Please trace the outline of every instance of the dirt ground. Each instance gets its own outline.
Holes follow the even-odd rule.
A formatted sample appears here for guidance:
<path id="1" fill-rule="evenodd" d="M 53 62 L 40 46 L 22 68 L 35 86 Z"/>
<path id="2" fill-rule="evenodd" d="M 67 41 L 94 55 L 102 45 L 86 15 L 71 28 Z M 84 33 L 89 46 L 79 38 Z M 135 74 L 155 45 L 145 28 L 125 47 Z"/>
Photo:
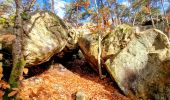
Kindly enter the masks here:
<path id="1" fill-rule="evenodd" d="M 131 100 L 129 99 L 123 95 L 122 95 L 120 91 L 116 85 L 110 78 L 106 78 L 102 80 L 98 77 L 98 74 L 93 71 L 87 63 L 83 60 L 73 60 L 75 61 L 68 62 L 63 65 L 58 63 L 54 63 L 50 68 L 43 71 L 39 74 L 32 77 L 26 79 L 22 81 L 22 85 L 20 94 L 24 100 L 75 100 L 76 96 L 75 96 L 77 92 L 83 92 L 85 95 L 87 100 Z M 31 73 L 38 71 L 40 71 L 39 68 L 34 68 Z"/>

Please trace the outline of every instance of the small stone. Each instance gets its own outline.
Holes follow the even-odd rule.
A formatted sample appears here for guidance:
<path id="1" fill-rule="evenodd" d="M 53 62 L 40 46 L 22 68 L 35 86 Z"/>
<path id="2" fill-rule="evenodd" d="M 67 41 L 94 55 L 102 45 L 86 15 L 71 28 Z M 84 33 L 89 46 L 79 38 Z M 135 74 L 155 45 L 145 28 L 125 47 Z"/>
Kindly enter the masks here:
<path id="1" fill-rule="evenodd" d="M 66 68 L 61 64 L 59 64 L 59 71 L 61 72 L 65 72 L 66 70 Z"/>
<path id="2" fill-rule="evenodd" d="M 86 96 L 84 92 L 80 91 L 79 90 L 76 94 L 76 100 L 86 100 Z"/>

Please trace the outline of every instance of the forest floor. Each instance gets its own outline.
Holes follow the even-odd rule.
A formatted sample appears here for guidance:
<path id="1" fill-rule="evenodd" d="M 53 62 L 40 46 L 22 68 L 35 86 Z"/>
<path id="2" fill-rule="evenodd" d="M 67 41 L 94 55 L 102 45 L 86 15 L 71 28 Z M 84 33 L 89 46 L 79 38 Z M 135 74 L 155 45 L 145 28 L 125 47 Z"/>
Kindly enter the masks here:
<path id="1" fill-rule="evenodd" d="M 23 99 L 28 100 L 75 100 L 76 96 L 76 92 L 83 92 L 86 96 L 87 100 L 130 100 L 121 93 L 117 86 L 115 82 L 112 81 L 109 77 L 102 80 L 99 78 L 97 73 L 92 70 L 85 60 L 75 59 L 75 60 L 64 63 L 63 65 L 58 63 L 54 63 L 49 67 L 51 68 L 43 68 L 43 71 L 42 68 L 44 66 L 29 69 L 28 78 L 22 81 L 22 85 L 20 95 L 21 95 Z M 29 74 L 30 73 L 32 74 L 36 73 L 37 74 L 31 77 L 30 78 Z"/>

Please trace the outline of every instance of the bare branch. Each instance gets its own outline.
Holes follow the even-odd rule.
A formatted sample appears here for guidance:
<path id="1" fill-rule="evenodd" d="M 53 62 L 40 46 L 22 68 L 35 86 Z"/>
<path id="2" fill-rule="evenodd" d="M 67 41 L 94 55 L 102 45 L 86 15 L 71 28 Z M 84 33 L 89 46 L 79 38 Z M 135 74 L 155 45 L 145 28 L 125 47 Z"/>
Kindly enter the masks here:
<path id="1" fill-rule="evenodd" d="M 26 10 L 26 12 L 31 10 L 31 9 L 34 5 L 37 0 L 29 0 L 31 1 L 27 1 L 27 5 L 24 10 L 25 12 Z"/>

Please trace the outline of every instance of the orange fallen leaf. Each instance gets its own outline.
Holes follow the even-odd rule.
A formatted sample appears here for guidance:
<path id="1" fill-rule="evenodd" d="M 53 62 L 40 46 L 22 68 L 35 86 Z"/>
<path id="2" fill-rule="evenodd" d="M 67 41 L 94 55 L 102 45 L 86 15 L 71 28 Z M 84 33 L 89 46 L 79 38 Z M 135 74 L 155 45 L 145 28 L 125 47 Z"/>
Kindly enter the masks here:
<path id="1" fill-rule="evenodd" d="M 10 88 L 10 85 L 6 82 L 2 80 L 0 82 L 0 88 L 5 89 Z"/>
<path id="2" fill-rule="evenodd" d="M 19 91 L 13 91 L 9 93 L 8 96 L 9 97 L 16 95 L 18 92 Z"/>
<path id="3" fill-rule="evenodd" d="M 19 88 L 12 88 L 12 90 L 17 91 L 19 91 Z"/>
<path id="4" fill-rule="evenodd" d="M 16 37 L 15 35 L 7 34 L 3 35 L 1 35 L 0 38 L 0 40 L 5 42 L 9 42 L 13 41 Z"/>
<path id="5" fill-rule="evenodd" d="M 0 90 L 0 99 L 4 94 L 4 92 Z"/>

